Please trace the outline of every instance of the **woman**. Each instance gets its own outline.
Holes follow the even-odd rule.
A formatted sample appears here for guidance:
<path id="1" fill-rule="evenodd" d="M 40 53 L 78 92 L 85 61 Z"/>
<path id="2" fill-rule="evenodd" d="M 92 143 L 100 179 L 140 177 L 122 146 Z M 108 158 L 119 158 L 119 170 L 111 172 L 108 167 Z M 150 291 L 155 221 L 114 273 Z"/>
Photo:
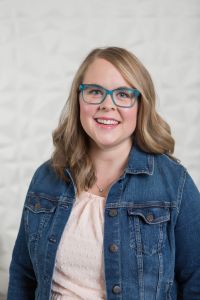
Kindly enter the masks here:
<path id="1" fill-rule="evenodd" d="M 68 100 L 62 114 L 58 128 L 52 133 L 55 149 L 51 159 L 38 168 L 32 179 L 25 202 L 20 229 L 14 249 L 10 270 L 10 279 L 8 293 L 8 300 L 55 299 L 108 299 L 145 300 L 180 299 L 189 300 L 200 299 L 200 200 L 199 193 L 187 171 L 173 156 L 174 143 L 169 126 L 158 114 L 155 109 L 155 92 L 149 73 L 134 55 L 122 48 L 108 47 L 93 50 L 86 58 L 75 75 Z"/>

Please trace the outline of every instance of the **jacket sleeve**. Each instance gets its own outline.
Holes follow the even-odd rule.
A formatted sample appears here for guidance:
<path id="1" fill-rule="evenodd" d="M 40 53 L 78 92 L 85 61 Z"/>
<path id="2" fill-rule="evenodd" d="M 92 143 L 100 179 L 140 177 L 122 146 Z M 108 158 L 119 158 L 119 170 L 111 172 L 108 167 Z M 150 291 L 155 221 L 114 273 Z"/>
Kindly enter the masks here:
<path id="1" fill-rule="evenodd" d="M 35 299 L 35 294 L 37 283 L 32 263 L 30 258 L 29 251 L 26 238 L 25 226 L 24 217 L 24 208 L 23 211 L 19 230 L 12 254 L 12 258 L 9 270 L 9 278 L 8 291 L 7 300 L 30 300 Z M 29 187 L 29 191 L 34 182 L 37 171 L 35 172 Z"/>
<path id="2" fill-rule="evenodd" d="M 176 259 L 175 272 L 176 278 L 178 285 L 178 299 L 183 300 L 200 300 L 200 195 L 198 190 L 188 173 L 186 171 L 185 183 L 182 192 L 179 215 L 178 214 L 177 224 L 175 228 L 176 252 Z"/>

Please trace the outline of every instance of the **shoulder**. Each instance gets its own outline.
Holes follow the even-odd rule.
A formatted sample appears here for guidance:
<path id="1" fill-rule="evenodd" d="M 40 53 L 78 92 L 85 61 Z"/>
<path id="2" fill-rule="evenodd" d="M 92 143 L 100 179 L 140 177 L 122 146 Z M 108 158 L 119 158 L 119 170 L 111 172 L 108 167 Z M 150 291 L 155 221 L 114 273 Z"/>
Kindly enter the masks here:
<path id="1" fill-rule="evenodd" d="M 62 180 L 59 177 L 56 173 L 53 167 L 52 168 L 51 160 L 47 160 L 38 167 L 34 173 L 34 174 L 31 181 L 28 192 L 35 193 L 42 193 L 55 195 L 59 195 L 66 187 L 66 183 Z"/>
<path id="2" fill-rule="evenodd" d="M 156 169 L 166 173 L 167 174 L 169 174 L 177 176 L 183 175 L 187 173 L 187 169 L 182 165 L 180 161 L 169 156 L 165 154 L 155 154 L 153 155 L 154 159 L 154 166 Z"/>
<path id="3" fill-rule="evenodd" d="M 139 170 L 142 174 L 142 170 L 146 173 L 150 175 L 157 175 L 180 176 L 180 174 L 184 174 L 186 173 L 186 169 L 178 160 L 173 158 L 166 154 L 158 154 L 147 151 L 145 151 L 138 146 L 139 145 L 134 145 L 130 158 L 130 162 L 129 164 L 131 169 L 138 172 Z"/>
<path id="4" fill-rule="evenodd" d="M 44 162 L 35 170 L 32 180 L 33 182 L 33 184 L 37 184 L 38 181 L 44 180 L 48 178 L 53 177 L 53 179 L 56 175 L 56 174 L 51 164 L 51 160 L 48 160 Z"/>
<path id="5" fill-rule="evenodd" d="M 155 175 L 157 174 L 161 174 L 162 176 L 162 180 L 164 180 L 170 187 L 171 188 L 176 187 L 178 188 L 177 193 L 177 197 L 181 200 L 182 197 L 187 194 L 187 198 L 189 194 L 193 194 L 194 193 L 199 199 L 199 193 L 198 189 L 188 171 L 185 166 L 184 166 L 177 160 L 171 158 L 167 155 L 163 154 L 164 155 L 154 155 L 154 167 Z"/>
<path id="6" fill-rule="evenodd" d="M 179 161 L 172 158 L 167 155 L 163 154 L 151 154 L 154 162 L 153 180 L 151 181 L 156 184 L 156 189 L 164 191 L 169 198 L 171 194 L 172 201 L 175 201 L 176 205 L 178 211 L 185 206 L 190 205 L 196 207 L 199 212 L 200 206 L 200 195 L 198 189 L 188 171 L 185 166 L 182 165 Z"/>
<path id="7" fill-rule="evenodd" d="M 180 161 L 174 159 L 165 154 L 161 154 L 159 155 L 154 155 L 154 170 L 155 176 L 157 175 L 161 177 L 163 182 L 171 189 L 173 188 L 173 189 L 177 190 L 177 193 L 183 190 L 188 172 L 186 168 L 180 163 Z"/>

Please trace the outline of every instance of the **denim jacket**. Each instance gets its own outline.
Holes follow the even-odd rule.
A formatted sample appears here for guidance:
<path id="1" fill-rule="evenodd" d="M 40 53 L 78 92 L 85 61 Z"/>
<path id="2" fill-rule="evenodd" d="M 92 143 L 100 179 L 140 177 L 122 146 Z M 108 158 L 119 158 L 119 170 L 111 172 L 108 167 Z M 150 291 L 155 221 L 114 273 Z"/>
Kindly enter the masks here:
<path id="1" fill-rule="evenodd" d="M 144 152 L 134 145 L 130 153 L 128 163 L 123 175 L 112 185 L 107 196 L 104 217 L 104 238 L 103 242 L 106 295 L 106 300 L 173 300 L 177 299 L 192 300 L 200 300 L 200 195 L 190 176 L 182 165 L 165 155 L 155 155 Z M 7 300 L 50 300 L 51 285 L 55 262 L 56 252 L 65 226 L 67 222 L 75 200 L 76 188 L 69 170 L 65 171 L 70 180 L 66 183 L 57 177 L 49 160 L 40 166 L 35 173 L 29 187 L 26 197 L 19 231 L 14 248 L 10 269 L 10 276 Z"/>

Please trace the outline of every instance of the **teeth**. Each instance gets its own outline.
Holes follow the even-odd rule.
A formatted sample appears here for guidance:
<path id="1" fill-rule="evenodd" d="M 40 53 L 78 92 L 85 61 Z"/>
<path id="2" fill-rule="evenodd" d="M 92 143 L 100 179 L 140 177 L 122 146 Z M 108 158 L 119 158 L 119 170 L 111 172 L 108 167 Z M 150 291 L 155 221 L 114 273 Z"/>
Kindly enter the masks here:
<path id="1" fill-rule="evenodd" d="M 115 125 L 119 123 L 118 121 L 114 120 L 110 120 L 100 119 L 96 119 L 97 122 L 102 124 L 111 125 Z"/>

